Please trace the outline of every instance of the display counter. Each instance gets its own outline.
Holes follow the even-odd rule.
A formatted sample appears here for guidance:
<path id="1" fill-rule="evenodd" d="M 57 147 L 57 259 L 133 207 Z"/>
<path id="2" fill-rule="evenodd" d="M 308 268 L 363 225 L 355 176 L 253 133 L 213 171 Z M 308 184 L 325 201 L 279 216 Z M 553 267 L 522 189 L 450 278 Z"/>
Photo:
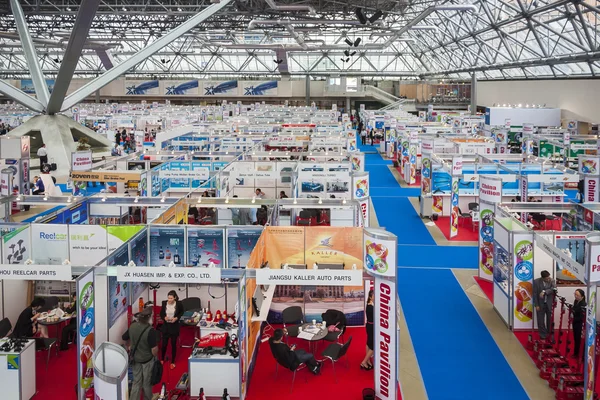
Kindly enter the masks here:
<path id="1" fill-rule="evenodd" d="M 15 400 L 29 400 L 36 394 L 36 371 L 35 340 L 27 340 L 27 342 L 19 352 L 13 351 L 4 352 L 0 351 L 0 387 L 2 391 L 1 398 Z M 0 346 L 4 345 L 10 339 L 4 339 L 0 341 Z"/>
<path id="2" fill-rule="evenodd" d="M 204 388 L 204 392 L 207 397 L 221 397 L 223 392 L 226 387 L 231 397 L 240 397 L 240 384 L 241 380 L 240 371 L 240 361 L 239 357 L 233 358 L 229 352 L 225 355 L 196 356 L 192 355 L 189 359 L 189 371 L 190 393 L 195 394 L 200 393 L 200 388 Z M 218 328 L 214 328 L 200 327 L 201 337 L 213 333 L 222 333 L 227 332 L 230 336 L 239 334 L 237 328 L 228 331 Z"/>

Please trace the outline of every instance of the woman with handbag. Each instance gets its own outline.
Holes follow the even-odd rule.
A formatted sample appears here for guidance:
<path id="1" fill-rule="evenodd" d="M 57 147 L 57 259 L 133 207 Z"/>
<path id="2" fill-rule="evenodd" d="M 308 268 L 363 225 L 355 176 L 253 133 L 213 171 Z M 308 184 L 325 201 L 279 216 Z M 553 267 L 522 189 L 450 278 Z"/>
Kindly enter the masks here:
<path id="1" fill-rule="evenodd" d="M 172 356 L 170 366 L 171 370 L 175 368 L 177 342 L 180 332 L 180 319 L 184 313 L 183 305 L 179 300 L 177 293 L 172 289 L 168 294 L 167 300 L 163 301 L 160 316 L 164 322 L 161 329 L 162 335 L 162 363 L 164 363 L 169 339 L 171 340 L 171 352 Z"/>
<path id="2" fill-rule="evenodd" d="M 367 302 L 366 311 L 365 309 L 366 317 L 366 328 L 367 338 L 366 351 L 366 355 L 360 365 L 361 369 L 368 370 L 374 369 L 371 362 L 371 358 L 374 353 L 374 326 L 373 322 L 374 318 L 374 295 L 373 290 L 370 290 L 368 295 Z"/>

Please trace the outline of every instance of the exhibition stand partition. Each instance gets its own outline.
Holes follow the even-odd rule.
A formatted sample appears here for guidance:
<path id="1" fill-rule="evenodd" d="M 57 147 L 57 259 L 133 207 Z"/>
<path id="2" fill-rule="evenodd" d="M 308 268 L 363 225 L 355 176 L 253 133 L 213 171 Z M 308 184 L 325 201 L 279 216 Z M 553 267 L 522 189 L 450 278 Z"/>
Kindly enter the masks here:
<path id="1" fill-rule="evenodd" d="M 568 214 L 574 208 L 570 203 L 508 203 L 496 205 L 496 210 L 493 220 L 493 293 L 494 308 L 511 330 L 531 330 L 538 326 L 533 317 L 533 306 L 531 302 L 533 280 L 538 278 L 543 270 L 548 271 L 557 284 L 558 295 L 565 298 L 571 305 L 574 299 L 573 293 L 575 289 L 581 289 L 585 287 L 583 275 L 585 260 L 585 239 L 587 232 L 566 231 L 558 229 L 538 227 L 534 230 L 521 222 L 519 217 L 524 213 L 532 215 L 553 215 Z M 554 324 L 559 328 L 561 319 L 559 313 L 554 313 Z M 567 321 L 562 320 L 563 328 L 569 327 Z"/>

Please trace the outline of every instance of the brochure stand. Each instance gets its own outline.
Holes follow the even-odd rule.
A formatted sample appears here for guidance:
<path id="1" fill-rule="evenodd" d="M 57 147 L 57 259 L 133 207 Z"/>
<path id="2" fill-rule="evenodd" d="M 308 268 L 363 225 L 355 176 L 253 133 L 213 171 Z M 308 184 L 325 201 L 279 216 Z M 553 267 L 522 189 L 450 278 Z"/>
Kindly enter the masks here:
<path id="1" fill-rule="evenodd" d="M 104 342 L 98 346 L 93 356 L 94 378 L 94 387 L 96 399 L 105 399 L 126 400 L 128 391 L 128 355 L 124 348 L 116 344 L 109 342 Z"/>

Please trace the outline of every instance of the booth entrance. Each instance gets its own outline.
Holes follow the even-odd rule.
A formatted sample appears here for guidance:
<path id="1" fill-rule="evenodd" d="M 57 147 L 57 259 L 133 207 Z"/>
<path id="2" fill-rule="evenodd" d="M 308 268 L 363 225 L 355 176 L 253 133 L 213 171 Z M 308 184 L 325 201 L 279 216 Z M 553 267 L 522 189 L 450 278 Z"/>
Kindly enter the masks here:
<path id="1" fill-rule="evenodd" d="M 95 266 L 77 279 L 77 294 L 81 304 L 78 341 L 79 379 L 79 399 L 84 399 L 95 379 L 93 355 L 107 339 L 120 336 L 114 329 L 126 330 L 128 326 L 116 325 L 110 327 L 102 314 L 102 307 L 113 305 L 109 300 L 111 279 L 131 289 L 132 285 L 155 283 L 195 286 L 199 285 L 209 287 L 210 297 L 190 316 L 194 340 L 191 356 L 186 360 L 188 377 L 184 390 L 195 397 L 202 389 L 207 396 L 221 396 L 225 388 L 232 398 L 255 398 L 253 386 L 273 385 L 271 373 L 267 379 L 263 372 L 256 372 L 261 357 L 271 358 L 267 347 L 261 345 L 272 333 L 270 329 L 279 325 L 271 317 L 273 297 L 278 286 L 308 287 L 322 284 L 334 291 L 348 286 L 365 288 L 365 278 L 372 286 L 375 294 L 374 335 L 373 380 L 365 387 L 373 389 L 380 399 L 397 399 L 399 395 L 397 377 L 399 334 L 396 317 L 396 237 L 383 230 L 356 228 L 315 227 L 315 232 L 309 227 L 266 227 L 251 253 L 245 269 L 218 268 L 213 266 L 189 268 L 149 267 L 130 265 L 109 267 Z M 301 247 L 294 247 L 294 254 L 304 247 L 305 238 L 318 236 L 334 234 L 329 253 L 332 262 L 311 262 L 315 250 L 307 246 L 302 254 L 303 261 L 292 262 L 296 256 L 277 244 L 301 239 Z M 232 309 L 227 305 L 226 319 L 223 315 L 215 325 L 216 308 L 226 283 L 235 287 L 235 294 L 228 293 L 235 301 Z M 341 363 L 333 366 L 327 360 L 318 379 L 344 381 L 344 358 Z M 346 252 L 350 243 L 336 244 L 336 240 L 348 236 L 350 231 L 343 233 L 342 229 L 351 230 L 359 242 L 356 248 L 360 252 L 356 261 Z M 320 326 L 321 318 L 306 310 L 303 325 L 307 323 L 305 333 Z M 103 379 L 103 384 L 125 387 L 123 377 L 118 373 L 116 378 Z M 314 355 L 318 359 L 324 358 L 321 354 L 326 346 L 321 345 Z M 307 376 L 309 385 L 313 384 L 316 391 L 320 384 Z M 339 341 L 340 345 L 347 343 L 349 337 L 346 333 Z M 170 373 L 167 360 L 163 379 Z M 285 378 L 280 367 L 278 382 Z M 301 385 L 304 377 L 299 377 L 294 384 Z M 143 300 L 153 297 L 148 290 Z M 351 345 L 364 348 L 363 342 Z M 324 302 L 325 308 L 336 308 Z M 338 252 L 340 258 L 336 259 L 332 254 Z M 184 351 L 178 343 L 178 353 Z M 290 388 L 291 381 L 286 384 L 286 391 Z M 178 356 L 177 365 L 184 361 Z M 171 388 L 175 379 L 170 377 Z M 362 315 L 364 304 L 359 307 Z"/>

